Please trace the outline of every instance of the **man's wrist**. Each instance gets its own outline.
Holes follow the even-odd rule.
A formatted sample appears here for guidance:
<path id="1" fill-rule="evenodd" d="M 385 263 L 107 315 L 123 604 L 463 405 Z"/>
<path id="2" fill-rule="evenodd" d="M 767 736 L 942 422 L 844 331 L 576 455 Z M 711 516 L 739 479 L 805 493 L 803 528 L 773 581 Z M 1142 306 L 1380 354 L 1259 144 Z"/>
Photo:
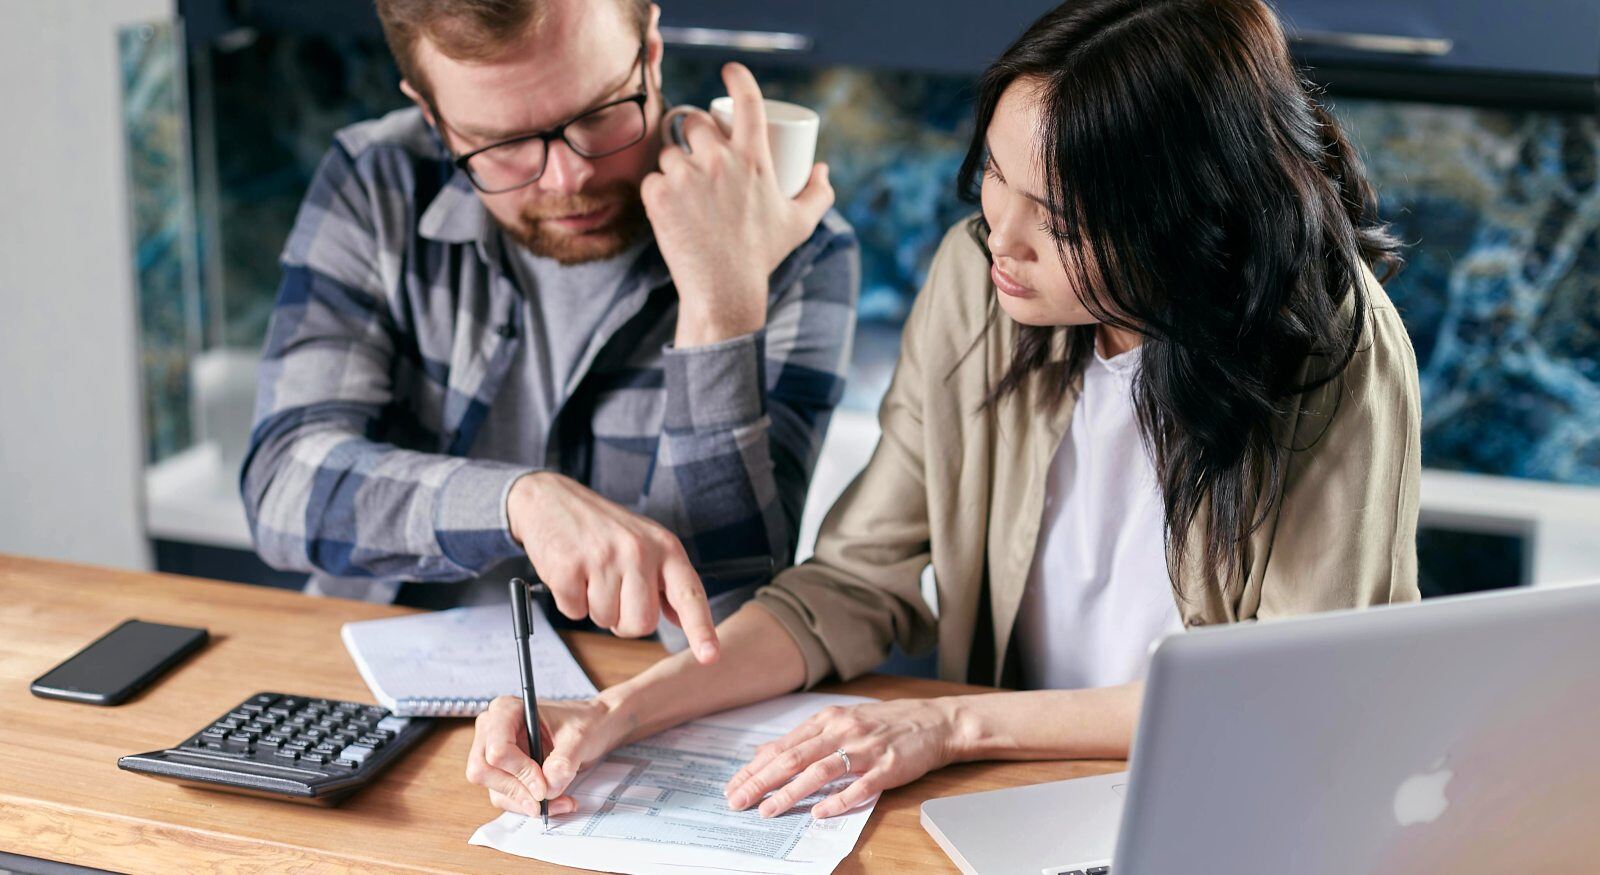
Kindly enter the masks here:
<path id="1" fill-rule="evenodd" d="M 525 474 L 515 480 L 507 492 L 506 507 L 509 534 L 519 546 L 525 543 L 520 523 L 540 504 L 539 494 L 551 478 L 561 476 L 550 471 L 534 471 Z"/>
<path id="2" fill-rule="evenodd" d="M 709 345 L 756 332 L 765 326 L 766 312 L 765 290 L 758 292 L 743 292 L 730 298 L 741 301 L 758 301 L 755 306 L 710 307 L 693 303 L 694 299 L 681 298 L 674 340 L 675 348 L 685 348 Z"/>

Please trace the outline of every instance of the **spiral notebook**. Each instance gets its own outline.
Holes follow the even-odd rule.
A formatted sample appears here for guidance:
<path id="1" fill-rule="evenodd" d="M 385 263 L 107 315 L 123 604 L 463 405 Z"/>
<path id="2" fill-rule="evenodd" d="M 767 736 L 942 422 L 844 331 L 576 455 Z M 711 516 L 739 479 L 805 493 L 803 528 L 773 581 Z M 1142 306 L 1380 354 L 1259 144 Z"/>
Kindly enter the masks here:
<path id="1" fill-rule="evenodd" d="M 380 704 L 397 715 L 463 717 L 478 715 L 498 695 L 520 695 L 521 686 L 509 604 L 469 607 L 388 619 L 347 623 L 341 629 L 342 638 L 360 674 Z M 530 616 L 533 624 L 530 646 L 539 699 L 575 699 L 595 696 L 598 692 L 536 604 Z"/>

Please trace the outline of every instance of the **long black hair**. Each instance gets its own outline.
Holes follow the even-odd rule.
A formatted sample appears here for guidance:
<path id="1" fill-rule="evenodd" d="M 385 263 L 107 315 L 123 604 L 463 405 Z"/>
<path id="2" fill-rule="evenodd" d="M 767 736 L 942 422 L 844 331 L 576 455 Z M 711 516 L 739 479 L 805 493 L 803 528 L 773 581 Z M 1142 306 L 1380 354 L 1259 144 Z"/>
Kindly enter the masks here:
<path id="1" fill-rule="evenodd" d="M 976 105 L 976 131 L 959 176 L 964 199 L 978 204 L 987 161 L 986 132 L 1004 91 L 1025 79 L 1040 107 L 1039 152 L 1060 258 L 1091 313 L 1101 322 L 1138 333 L 1144 340 L 1133 393 L 1140 431 L 1152 454 L 1163 498 L 1169 570 L 1177 587 L 1196 521 L 1204 526 L 1198 544 L 1206 577 L 1228 593 L 1244 581 L 1247 540 L 1281 498 L 1291 439 L 1273 428 L 1300 395 L 1337 379 L 1356 352 L 1369 309 L 1361 278 L 1367 267 L 1389 274 L 1399 265 L 1399 245 L 1377 218 L 1376 201 L 1354 150 L 1290 59 L 1280 23 L 1262 0 L 1070 0 L 1035 22 L 981 77 Z M 1064 402 L 1093 348 L 1095 327 L 1018 327 L 1015 357 L 988 400 L 990 406 L 1037 380 L 1049 404 Z M 988 233 L 980 215 L 973 232 L 982 244 Z"/>

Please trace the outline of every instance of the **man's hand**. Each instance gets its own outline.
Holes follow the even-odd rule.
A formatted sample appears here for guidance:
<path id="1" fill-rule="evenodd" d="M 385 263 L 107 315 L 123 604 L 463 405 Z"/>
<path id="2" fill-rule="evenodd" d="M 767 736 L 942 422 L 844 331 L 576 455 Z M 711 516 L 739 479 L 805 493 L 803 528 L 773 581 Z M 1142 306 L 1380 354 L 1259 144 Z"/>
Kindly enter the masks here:
<path id="1" fill-rule="evenodd" d="M 784 196 L 777 184 L 766 129 L 766 117 L 760 89 L 749 69 L 738 63 L 725 65 L 722 75 L 734 104 L 732 136 L 725 136 L 712 118 L 704 112 L 689 110 L 681 128 L 690 151 L 668 144 L 661 151 L 660 170 L 643 179 L 641 194 L 657 241 L 681 297 L 676 343 L 680 347 L 703 345 L 753 332 L 765 325 L 769 276 L 785 258 L 811 235 L 835 199 L 825 165 L 814 165 L 808 185 L 792 200 Z"/>
<path id="2" fill-rule="evenodd" d="M 684 630 L 696 659 L 707 664 L 718 658 L 718 642 L 704 588 L 677 537 L 657 522 L 626 510 L 567 477 L 551 472 L 524 475 L 513 484 L 507 503 L 512 537 L 524 548 L 540 580 L 548 586 L 561 613 L 574 620 L 588 616 L 597 624 L 623 637 L 640 637 L 654 632 L 663 611 Z"/>
<path id="3" fill-rule="evenodd" d="M 600 700 L 576 701 L 541 701 L 539 708 L 543 746 L 548 753 L 542 767 L 529 757 L 527 733 L 521 698 L 500 696 L 477 718 L 466 773 L 469 782 L 487 788 L 491 803 L 503 810 L 537 816 L 540 800 L 549 800 L 549 814 L 558 815 L 576 811 L 575 800 L 563 794 L 580 769 L 609 752 L 621 740 L 625 727 L 615 726 L 608 708 Z"/>

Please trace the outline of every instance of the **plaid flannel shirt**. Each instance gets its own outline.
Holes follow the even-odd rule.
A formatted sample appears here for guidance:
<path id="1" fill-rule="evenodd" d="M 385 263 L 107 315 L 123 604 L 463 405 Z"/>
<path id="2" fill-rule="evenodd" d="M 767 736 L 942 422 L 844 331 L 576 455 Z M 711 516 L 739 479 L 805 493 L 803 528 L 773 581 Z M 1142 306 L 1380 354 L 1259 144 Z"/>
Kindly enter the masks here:
<path id="1" fill-rule="evenodd" d="M 263 353 L 250 449 L 241 476 L 241 489 L 257 551 L 274 568 L 309 572 L 310 590 L 387 601 L 402 583 L 468 580 L 523 553 L 510 535 L 505 502 L 511 483 L 532 468 L 466 457 L 518 349 L 521 303 L 495 223 L 417 110 L 409 108 L 340 131 L 309 188 L 282 257 L 283 277 Z M 639 259 L 569 384 L 570 393 L 550 424 L 544 469 L 560 472 L 675 531 L 698 567 L 771 557 L 777 569 L 790 563 L 808 482 L 832 411 L 842 396 L 859 284 L 859 252 L 852 229 L 834 212 L 771 276 L 768 324 L 757 333 L 700 348 L 672 349 L 678 297 L 655 245 Z"/>

